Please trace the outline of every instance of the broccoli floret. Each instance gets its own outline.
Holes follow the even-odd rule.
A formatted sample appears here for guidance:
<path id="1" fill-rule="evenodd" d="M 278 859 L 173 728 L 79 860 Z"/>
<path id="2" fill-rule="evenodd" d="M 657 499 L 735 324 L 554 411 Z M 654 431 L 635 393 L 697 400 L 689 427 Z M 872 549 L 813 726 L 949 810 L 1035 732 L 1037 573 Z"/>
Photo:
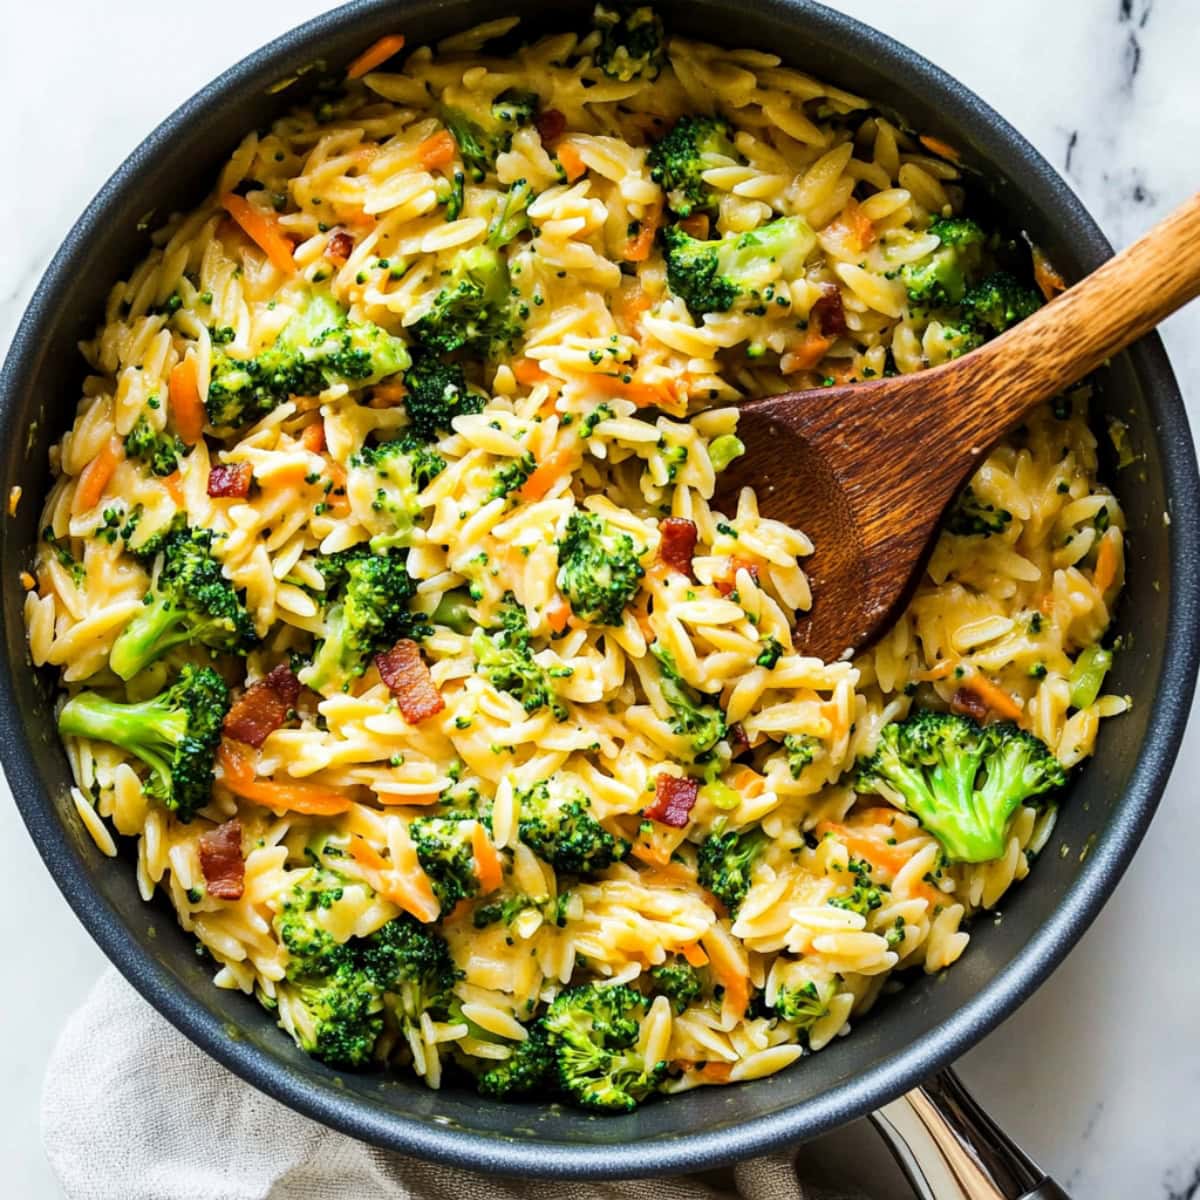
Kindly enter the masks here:
<path id="1" fill-rule="evenodd" d="M 456 416 L 473 414 L 482 410 L 486 402 L 485 397 L 469 388 L 461 364 L 444 362 L 435 354 L 417 351 L 405 376 L 406 395 L 405 406 L 412 434 L 426 441 L 436 440 L 441 434 L 450 430 L 452 421 Z"/>
<path id="2" fill-rule="evenodd" d="M 488 230 L 486 245 L 497 250 L 507 244 L 528 228 L 530 223 L 527 210 L 535 197 L 533 190 L 526 180 L 520 179 L 512 184 L 505 195 Z"/>
<path id="3" fill-rule="evenodd" d="M 795 1024 L 802 1030 L 806 1030 L 827 1014 L 837 990 L 837 981 L 832 979 L 820 984 L 812 979 L 802 984 L 781 986 L 776 993 L 773 1008 L 779 1017 Z"/>
<path id="4" fill-rule="evenodd" d="M 875 884 L 872 879 L 870 864 L 864 860 L 851 858 L 848 865 L 853 881 L 848 892 L 837 896 L 829 900 L 829 904 L 834 907 L 858 913 L 865 917 L 883 905 L 885 892 L 889 890 L 885 885 Z"/>
<path id="5" fill-rule="evenodd" d="M 630 846 L 607 831 L 590 815 L 591 800 L 578 789 L 566 790 L 541 780 L 532 786 L 518 790 L 516 797 L 519 808 L 518 832 L 521 840 L 540 857 L 561 872 L 579 875 L 589 874 L 604 870 L 627 853 Z"/>
<path id="6" fill-rule="evenodd" d="M 675 959 L 651 968 L 649 973 L 653 982 L 653 990 L 668 997 L 677 1013 L 681 1013 L 702 993 L 702 983 L 696 970 L 688 963 L 680 959 Z"/>
<path id="7" fill-rule="evenodd" d="M 481 1094 L 499 1099 L 507 1099 L 533 1093 L 554 1085 L 555 1056 L 548 1039 L 543 1021 L 539 1020 L 529 1027 L 527 1038 L 516 1045 L 510 1057 L 496 1064 L 479 1077 L 477 1085 Z"/>
<path id="8" fill-rule="evenodd" d="M 171 475 L 178 469 L 179 459 L 186 454 L 187 448 L 181 439 L 155 430 L 143 413 L 124 440 L 125 451 L 129 457 L 141 460 L 147 464 L 154 475 L 162 477 Z"/>
<path id="9" fill-rule="evenodd" d="M 1022 284 L 1010 274 L 999 270 L 966 291 L 961 300 L 961 312 L 967 325 L 981 333 L 1000 334 L 1040 308 L 1042 303 L 1036 292 Z"/>
<path id="10" fill-rule="evenodd" d="M 400 438 L 364 447 L 349 460 L 348 487 L 352 492 L 363 487 L 371 495 L 370 516 L 364 522 L 372 533 L 369 545 L 372 551 L 381 553 L 395 547 L 409 547 L 421 510 L 417 495 L 445 468 L 445 460 L 410 432 Z"/>
<path id="11" fill-rule="evenodd" d="M 213 760 L 221 735 L 221 726 L 230 704 L 228 688 L 213 668 L 184 665 L 176 682 L 153 699 L 136 703 L 121 703 L 92 692 L 82 692 L 68 701 L 58 716 L 59 734 L 108 742 L 134 754 L 149 766 L 152 771 L 144 786 L 146 793 L 185 822 L 210 801 L 213 778 Z"/>
<path id="12" fill-rule="evenodd" d="M 962 536 L 980 535 L 987 536 L 1005 531 L 1011 523 L 1012 514 L 1008 511 L 983 502 L 969 485 L 957 498 L 946 517 L 944 527 L 948 532 Z"/>
<path id="13" fill-rule="evenodd" d="M 419 1024 L 422 1013 L 428 1011 L 436 1015 L 444 1013 L 458 974 L 445 941 L 442 935 L 403 913 L 360 942 L 358 957 L 365 975 L 382 992 L 385 1009 L 402 1028 L 409 1029 Z"/>
<path id="14" fill-rule="evenodd" d="M 547 705 L 558 720 L 566 719 L 567 709 L 557 698 L 546 671 L 534 661 L 531 637 L 524 610 L 509 592 L 499 610 L 500 626 L 490 634 L 481 628 L 476 629 L 471 644 L 478 668 L 493 686 L 514 696 L 530 714 Z"/>
<path id="15" fill-rule="evenodd" d="M 623 610 L 637 591 L 646 571 L 639 561 L 645 550 L 637 545 L 629 534 L 615 528 L 599 514 L 576 511 L 570 516 L 564 536 L 558 546 L 557 559 L 558 565 L 557 586 L 567 597 L 574 613 L 582 619 L 605 625 L 620 625 L 623 621 Z"/>
<path id="16" fill-rule="evenodd" d="M 629 9 L 619 9 L 597 4 L 593 16 L 593 25 L 602 37 L 592 60 L 605 76 L 625 83 L 639 78 L 648 82 L 657 78 L 663 66 L 664 29 L 661 20 L 651 7 L 646 6 Z"/>
<path id="17" fill-rule="evenodd" d="M 232 584 L 223 575 L 221 565 L 212 553 L 214 536 L 211 530 L 181 526 L 155 540 L 154 552 L 161 552 L 163 560 L 156 583 L 145 599 L 145 603 L 113 643 L 108 665 L 121 679 L 128 680 L 176 645 L 199 643 L 214 650 L 243 654 L 257 641 L 254 625 Z"/>
<path id="18" fill-rule="evenodd" d="M 450 912 L 460 899 L 470 898 L 478 892 L 480 882 L 476 873 L 472 845 L 473 822 L 476 818 L 470 814 L 449 813 L 439 817 L 419 818 L 411 823 L 410 831 L 419 862 L 429 877 L 443 914 Z"/>
<path id="19" fill-rule="evenodd" d="M 330 973 L 299 978 L 283 985 L 293 1001 L 290 1006 L 297 1044 L 305 1051 L 330 1066 L 356 1068 L 369 1062 L 383 1027 L 382 1000 L 378 990 L 354 963 L 350 951 L 344 947 L 336 967 Z"/>
<path id="20" fill-rule="evenodd" d="M 273 921 L 274 928 L 289 955 L 287 970 L 288 977 L 294 979 L 332 974 L 346 957 L 345 948 L 319 920 L 319 915 L 343 898 L 345 881 L 339 874 L 318 865 L 311 868 L 292 884 Z"/>
<path id="21" fill-rule="evenodd" d="M 767 636 L 761 643 L 761 650 L 755 661 L 756 665 L 771 669 L 775 667 L 783 653 L 783 645 L 773 636 Z"/>
<path id="22" fill-rule="evenodd" d="M 532 122 L 538 111 L 539 101 L 535 93 L 511 89 L 500 94 L 491 105 L 489 113 L 477 120 L 462 110 L 448 107 L 442 110 L 442 119 L 457 145 L 469 179 L 476 183 L 482 182 L 490 171 L 494 170 L 498 155 L 510 149 L 513 135 L 519 128 Z"/>
<path id="23" fill-rule="evenodd" d="M 326 583 L 325 634 L 317 649 L 312 662 L 299 673 L 300 682 L 322 693 L 344 689 L 365 670 L 372 655 L 390 647 L 402 636 L 421 637 L 428 631 L 423 617 L 410 611 L 409 605 L 417 586 L 407 570 L 405 552 L 396 550 L 376 554 L 365 544 L 320 559 L 319 566 Z"/>
<path id="24" fill-rule="evenodd" d="M 726 122 L 718 118 L 703 116 L 683 116 L 664 137 L 650 148 L 647 159 L 652 178 L 664 189 L 668 208 L 682 219 L 699 212 L 715 213 L 719 204 L 719 194 L 702 179 L 704 171 L 718 164 L 718 160 L 744 161 L 734 146 L 732 130 Z"/>
<path id="25" fill-rule="evenodd" d="M 950 860 L 977 863 L 996 859 L 1003 853 L 1010 819 L 1021 804 L 1065 783 L 1067 771 L 1040 740 L 1009 722 L 985 727 L 964 716 L 919 709 L 902 722 L 886 725 L 874 755 L 859 764 L 855 786 L 861 792 L 876 792 L 918 819 L 924 828 L 940 842 Z"/>
<path id="26" fill-rule="evenodd" d="M 493 485 L 488 494 L 488 499 L 507 496 L 512 492 L 522 487 L 536 468 L 536 461 L 531 453 L 527 453 L 520 458 L 511 460 L 495 472 Z"/>
<path id="27" fill-rule="evenodd" d="M 273 344 L 249 360 L 239 360 L 214 347 L 206 406 L 209 420 L 214 427 L 237 427 L 260 419 L 292 395 L 313 396 L 340 382 L 352 387 L 367 387 L 408 368 L 409 356 L 405 342 L 370 322 L 352 321 L 331 296 L 321 293 L 312 295 L 305 308 L 294 316 L 283 328 Z"/>
<path id="28" fill-rule="evenodd" d="M 599 1111 L 630 1112 L 659 1086 L 666 1073 L 667 1063 L 647 1063 L 637 1051 L 640 1028 L 650 1007 L 645 997 L 625 985 L 602 986 L 590 984 L 565 990 L 551 1004 L 544 1019 L 545 1034 L 553 1057 L 557 1085 L 580 1107 Z"/>
<path id="29" fill-rule="evenodd" d="M 750 887 L 752 870 L 758 856 L 768 842 L 766 835 L 759 830 L 740 832 L 733 831 L 712 833 L 701 843 L 697 857 L 699 882 L 722 902 L 731 915 L 735 914 Z"/>
<path id="30" fill-rule="evenodd" d="M 727 725 L 724 714 L 718 703 L 685 682 L 679 673 L 672 653 L 656 641 L 649 647 L 659 663 L 659 684 L 664 699 L 672 711 L 672 728 L 678 733 L 688 735 L 695 755 L 701 755 L 712 749 L 727 733 Z"/>
<path id="31" fill-rule="evenodd" d="M 940 218 L 933 221 L 927 232 L 939 239 L 939 247 L 921 260 L 903 265 L 900 276 L 905 284 L 910 302 L 923 307 L 941 307 L 957 305 L 963 298 L 969 274 L 977 269 L 981 260 L 984 242 L 984 233 L 975 222 L 966 218 Z"/>
<path id="32" fill-rule="evenodd" d="M 508 927 L 523 912 L 533 909 L 539 909 L 546 903 L 547 897 L 536 897 L 523 894 L 515 894 L 502 897 L 488 903 L 477 906 L 472 913 L 472 922 L 475 928 L 481 929 L 500 922 Z"/>
<path id="33" fill-rule="evenodd" d="M 477 625 L 471 613 L 472 602 L 469 592 L 465 589 L 456 589 L 444 594 L 429 618 L 432 624 L 446 627 L 461 635 L 469 634 Z"/>
<path id="34" fill-rule="evenodd" d="M 707 313 L 728 311 L 736 306 L 752 313 L 766 314 L 768 302 L 775 298 L 777 284 L 803 275 L 804 263 L 816 242 L 814 233 L 800 216 L 784 217 L 745 233 L 730 233 L 715 241 L 703 241 L 693 238 L 675 225 L 663 229 L 668 283 L 671 291 L 683 299 L 694 317 Z"/>
<path id="35" fill-rule="evenodd" d="M 810 734 L 790 735 L 784 737 L 784 746 L 789 771 L 793 779 L 799 779 L 803 769 L 812 763 L 821 747 L 820 740 Z"/>
<path id="36" fill-rule="evenodd" d="M 473 354 L 487 356 L 509 349 L 521 333 L 521 322 L 512 295 L 507 265 L 497 251 L 487 246 L 477 246 L 458 254 L 445 285 L 439 292 L 430 307 L 411 327 L 414 335 L 425 348 L 438 353 L 451 353 L 464 349 Z"/>

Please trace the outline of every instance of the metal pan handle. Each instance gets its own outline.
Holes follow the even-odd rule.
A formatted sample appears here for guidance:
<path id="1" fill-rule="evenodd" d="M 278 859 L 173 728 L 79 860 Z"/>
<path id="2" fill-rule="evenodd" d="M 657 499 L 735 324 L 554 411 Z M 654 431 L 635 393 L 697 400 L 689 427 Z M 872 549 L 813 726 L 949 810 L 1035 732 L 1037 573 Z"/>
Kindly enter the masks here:
<path id="1" fill-rule="evenodd" d="M 1050 1179 L 1011 1141 L 978 1105 L 949 1068 L 872 1114 L 872 1119 L 921 1200 L 1070 1200 L 1066 1193 Z"/>

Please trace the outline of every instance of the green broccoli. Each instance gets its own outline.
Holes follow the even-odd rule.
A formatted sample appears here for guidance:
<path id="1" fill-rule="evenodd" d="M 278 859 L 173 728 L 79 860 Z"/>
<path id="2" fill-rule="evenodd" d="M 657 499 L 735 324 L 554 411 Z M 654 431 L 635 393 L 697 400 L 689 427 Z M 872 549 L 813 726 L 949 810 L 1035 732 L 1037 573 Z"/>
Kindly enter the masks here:
<path id="1" fill-rule="evenodd" d="M 493 485 L 488 494 L 488 499 L 504 497 L 521 488 L 536 468 L 537 464 L 532 454 L 526 453 L 521 458 L 509 460 L 495 472 Z"/>
<path id="2" fill-rule="evenodd" d="M 701 980 L 695 968 L 681 959 L 674 959 L 651 968 L 649 973 L 652 980 L 654 992 L 663 994 L 670 1000 L 676 1012 L 681 1013 L 700 996 L 702 989 Z"/>
<path id="3" fill-rule="evenodd" d="M 428 309 L 411 327 L 412 333 L 426 349 L 439 353 L 451 353 L 464 349 L 473 354 L 490 356 L 510 348 L 521 333 L 521 322 L 512 293 L 507 265 L 497 251 L 487 246 L 476 246 L 460 253 L 455 259 L 446 282 Z"/>
<path id="4" fill-rule="evenodd" d="M 564 720 L 567 714 L 565 706 L 558 700 L 546 671 L 535 662 L 525 611 L 511 594 L 507 593 L 499 610 L 500 626 L 490 634 L 482 628 L 475 629 L 471 644 L 478 668 L 493 686 L 514 696 L 530 714 L 547 705 L 557 719 Z"/>
<path id="5" fill-rule="evenodd" d="M 509 187 L 489 227 L 485 244 L 496 251 L 510 242 L 529 227 L 528 209 L 536 196 L 526 179 L 518 179 Z"/>
<path id="6" fill-rule="evenodd" d="M 811 764 L 822 747 L 820 740 L 810 734 L 788 735 L 784 737 L 784 746 L 788 768 L 793 779 L 799 779 L 804 768 Z"/>
<path id="7" fill-rule="evenodd" d="M 458 975 L 447 944 L 440 934 L 405 914 L 401 914 L 364 939 L 357 947 L 358 959 L 366 976 L 382 993 L 385 1011 L 405 1030 L 418 1026 L 423 1011 L 438 1015 L 445 1013 Z"/>
<path id="8" fill-rule="evenodd" d="M 1012 520 L 1012 515 L 1009 511 L 984 502 L 979 498 L 971 487 L 967 486 L 953 503 L 944 521 L 944 530 L 962 536 L 980 535 L 985 536 L 1005 532 Z"/>
<path id="9" fill-rule="evenodd" d="M 418 350 L 413 355 L 412 364 L 405 376 L 406 395 L 405 404 L 411 433 L 422 440 L 432 441 L 451 429 L 451 422 L 456 416 L 473 414 L 482 411 L 487 398 L 468 387 L 461 364 L 444 362 L 435 354 Z"/>
<path id="10" fill-rule="evenodd" d="M 1067 771 L 1040 740 L 1009 722 L 985 727 L 962 715 L 917 710 L 903 722 L 889 724 L 883 729 L 875 755 L 859 764 L 855 785 L 860 792 L 876 792 L 916 818 L 942 846 L 950 860 L 975 863 L 993 860 L 1003 854 L 1009 822 L 1019 805 L 1065 783 Z"/>
<path id="11" fill-rule="evenodd" d="M 443 122 L 455 140 L 469 179 L 476 183 L 482 182 L 495 167 L 497 157 L 510 149 L 513 135 L 518 129 L 531 123 L 537 114 L 539 101 L 535 93 L 511 89 L 498 95 L 487 113 L 476 120 L 472 115 L 455 108 L 447 107 L 442 110 Z"/>
<path id="12" fill-rule="evenodd" d="M 321 921 L 319 916 L 343 898 L 346 881 L 342 876 L 318 863 L 300 876 L 285 894 L 273 921 L 274 928 L 289 956 L 287 971 L 290 979 L 332 974 L 345 958 L 345 949 Z"/>
<path id="13" fill-rule="evenodd" d="M 961 300 L 961 309 L 964 320 L 968 326 L 983 334 L 1000 334 L 1040 308 L 1042 303 L 1036 292 L 1022 284 L 1010 274 L 999 270 L 966 291 Z"/>
<path id="14" fill-rule="evenodd" d="M 761 830 L 741 832 L 732 831 L 711 833 L 700 846 L 697 857 L 698 879 L 701 885 L 713 893 L 733 916 L 750 889 L 753 866 L 769 840 Z"/>
<path id="15" fill-rule="evenodd" d="M 885 893 L 889 891 L 887 885 L 873 883 L 871 865 L 863 859 L 851 858 L 847 866 L 854 880 L 848 891 L 829 900 L 831 906 L 848 911 L 855 912 L 865 917 L 883 905 Z"/>
<path id="16" fill-rule="evenodd" d="M 366 523 L 371 531 L 370 549 L 379 554 L 395 547 L 409 547 L 421 510 L 417 496 L 446 466 L 445 460 L 411 433 L 405 433 L 400 438 L 364 447 L 350 458 L 347 486 L 351 489 L 362 486 L 373 492 L 370 517 Z"/>
<path id="17" fill-rule="evenodd" d="M 574 613 L 582 619 L 605 625 L 623 624 L 623 611 L 637 591 L 646 572 L 640 561 L 645 549 L 637 545 L 629 534 L 615 528 L 600 514 L 576 511 L 570 516 L 564 536 L 558 545 L 558 563 L 557 586 L 566 596 Z"/>
<path id="18" fill-rule="evenodd" d="M 220 428 L 241 426 L 260 419 L 292 395 L 313 396 L 340 382 L 360 389 L 408 369 L 410 359 L 405 343 L 371 322 L 353 321 L 330 295 L 318 292 L 283 328 L 272 345 L 247 361 L 233 358 L 214 346 L 206 408 L 211 425 Z"/>
<path id="19" fill-rule="evenodd" d="M 355 964 L 348 949 L 341 947 L 341 953 L 333 956 L 336 964 L 328 973 L 291 979 L 281 987 L 291 996 L 290 1010 L 297 1043 L 305 1052 L 334 1068 L 359 1068 L 369 1063 L 383 1028 L 383 1003 L 379 992 Z"/>
<path id="20" fill-rule="evenodd" d="M 150 767 L 151 773 L 144 786 L 146 793 L 185 822 L 210 801 L 213 781 L 213 760 L 221 735 L 221 726 L 230 705 L 229 689 L 213 668 L 184 665 L 176 682 L 153 699 L 135 703 L 121 703 L 92 692 L 82 692 L 69 700 L 58 715 L 59 734 L 108 742 L 134 754 Z"/>
<path id="21" fill-rule="evenodd" d="M 554 1081 L 555 1055 L 551 1048 L 543 1020 L 528 1026 L 528 1037 L 516 1045 L 510 1057 L 493 1065 L 478 1078 L 477 1085 L 481 1094 L 498 1099 L 507 1099 L 535 1093 L 552 1086 Z"/>
<path id="22" fill-rule="evenodd" d="M 590 815 L 591 801 L 583 792 L 573 789 L 567 792 L 556 784 L 553 789 L 548 781 L 541 781 L 533 785 L 517 790 L 516 798 L 519 808 L 518 834 L 521 840 L 541 858 L 560 872 L 579 875 L 591 874 L 603 870 L 624 857 L 629 848 L 628 843 L 613 836 Z"/>
<path id="23" fill-rule="evenodd" d="M 802 984 L 790 985 L 786 984 L 778 988 L 774 1001 L 773 1008 L 779 1017 L 795 1024 L 802 1030 L 806 1030 L 827 1014 L 837 990 L 837 979 L 832 979 L 820 984 L 813 980 L 809 980 Z"/>
<path id="24" fill-rule="evenodd" d="M 1097 700 L 1108 672 L 1112 665 L 1113 653 L 1098 644 L 1093 644 L 1082 651 L 1074 662 L 1069 678 L 1069 704 L 1076 709 L 1086 709 Z"/>
<path id="25" fill-rule="evenodd" d="M 803 275 L 805 261 L 817 242 L 814 234 L 802 217 L 795 216 L 776 219 L 752 231 L 727 234 L 715 241 L 703 241 L 693 238 L 676 225 L 663 229 L 668 284 L 672 292 L 683 299 L 693 316 L 739 308 L 753 314 L 765 315 L 772 300 L 786 300 L 776 292 L 779 284 Z"/>
<path id="26" fill-rule="evenodd" d="M 321 693 L 344 689 L 365 670 L 372 655 L 390 647 L 402 636 L 421 637 L 428 630 L 423 617 L 410 611 L 409 604 L 416 591 L 416 584 L 407 571 L 405 551 L 372 552 L 367 545 L 362 544 L 320 559 L 318 564 L 325 581 L 325 633 L 310 663 L 298 673 L 302 683 Z"/>
<path id="27" fill-rule="evenodd" d="M 969 218 L 935 218 L 927 232 L 938 238 L 940 245 L 932 253 L 915 262 L 905 264 L 901 269 L 901 278 L 905 285 L 910 302 L 925 307 L 943 307 L 957 305 L 964 297 L 968 277 L 980 264 L 985 238 L 979 226 Z"/>
<path id="28" fill-rule="evenodd" d="M 689 735 L 695 756 L 707 753 L 727 734 L 727 725 L 723 711 L 715 700 L 692 687 L 680 675 L 671 652 L 656 641 L 649 647 L 659 663 L 659 682 L 662 695 L 672 712 L 672 728 L 679 734 Z"/>
<path id="29" fill-rule="evenodd" d="M 461 635 L 465 635 L 473 630 L 477 624 L 471 612 L 472 602 L 469 592 L 465 589 L 455 589 L 443 595 L 429 618 L 431 624 L 444 626 Z"/>
<path id="30" fill-rule="evenodd" d="M 124 445 L 127 456 L 145 462 L 156 476 L 164 477 L 172 474 L 178 469 L 179 459 L 187 453 L 187 448 L 180 438 L 156 431 L 143 412 L 138 418 L 131 430 L 124 440 Z"/>
<path id="31" fill-rule="evenodd" d="M 544 1018 L 545 1036 L 553 1055 L 556 1083 L 575 1103 L 586 1109 L 614 1112 L 630 1112 L 659 1086 L 667 1071 L 666 1062 L 646 1063 L 637 1050 L 641 1025 L 650 1007 L 645 997 L 627 986 L 589 984 L 565 990 L 552 1002 Z"/>
<path id="32" fill-rule="evenodd" d="M 685 116 L 680 118 L 668 133 L 648 150 L 647 161 L 651 176 L 664 190 L 669 209 L 683 219 L 700 212 L 716 213 L 721 195 L 702 179 L 703 172 L 717 164 L 718 160 L 744 161 L 734 146 L 732 129 L 723 119 L 705 116 Z"/>
<path id="33" fill-rule="evenodd" d="M 144 604 L 114 642 L 108 664 L 121 679 L 128 680 L 176 645 L 203 645 L 218 651 L 244 654 L 257 640 L 253 623 L 232 584 L 224 576 L 220 562 L 212 555 L 214 535 L 210 530 L 183 526 L 174 528 L 152 544 L 163 560 L 157 579 L 145 598 Z"/>
<path id="34" fill-rule="evenodd" d="M 773 636 L 768 636 L 762 640 L 760 653 L 755 660 L 756 665 L 769 669 L 774 669 L 783 653 L 783 645 Z"/>
<path id="35" fill-rule="evenodd" d="M 418 818 L 411 823 L 410 831 L 420 864 L 429 877 L 443 914 L 450 912 L 460 899 L 469 898 L 477 894 L 479 887 L 472 846 L 474 814 L 448 813 L 442 816 Z"/>
<path id="36" fill-rule="evenodd" d="M 605 76 L 626 83 L 638 79 L 653 81 L 662 72 L 664 32 L 661 20 L 650 6 L 627 9 L 610 8 L 598 3 L 594 9 L 593 24 L 602 37 L 593 55 L 593 61 Z"/>

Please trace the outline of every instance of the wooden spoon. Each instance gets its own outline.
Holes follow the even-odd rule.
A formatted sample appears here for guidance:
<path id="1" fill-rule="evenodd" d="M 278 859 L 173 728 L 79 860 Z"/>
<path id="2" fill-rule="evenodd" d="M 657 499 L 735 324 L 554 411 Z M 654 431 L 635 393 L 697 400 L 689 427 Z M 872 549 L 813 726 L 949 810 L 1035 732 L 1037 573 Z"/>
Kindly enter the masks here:
<path id="1" fill-rule="evenodd" d="M 804 562 L 813 586 L 813 609 L 799 623 L 794 637 L 799 651 L 832 662 L 870 643 L 898 619 L 916 587 L 946 509 L 996 441 L 1035 407 L 1085 376 L 1200 292 L 1200 198 L 1197 194 L 1139 240 L 1009 331 L 961 358 L 915 374 L 761 398 L 741 404 L 738 431 L 747 451 L 722 474 L 713 507 L 733 513 L 741 487 L 755 487 L 761 512 L 804 531 L 814 542 L 814 554 Z"/>

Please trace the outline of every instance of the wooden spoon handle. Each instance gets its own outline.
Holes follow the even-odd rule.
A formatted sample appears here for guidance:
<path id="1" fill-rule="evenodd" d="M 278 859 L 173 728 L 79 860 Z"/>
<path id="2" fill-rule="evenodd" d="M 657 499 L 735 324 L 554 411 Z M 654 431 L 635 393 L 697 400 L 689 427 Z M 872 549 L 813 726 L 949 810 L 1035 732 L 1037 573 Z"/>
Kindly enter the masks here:
<path id="1" fill-rule="evenodd" d="M 1176 209 L 1145 235 L 1021 323 L 964 360 L 972 364 L 967 393 L 973 412 L 974 433 L 992 438 L 1023 417 L 1031 407 L 1062 391 L 1155 327 L 1163 319 L 1200 293 L 1200 197 L 1197 193 Z"/>

